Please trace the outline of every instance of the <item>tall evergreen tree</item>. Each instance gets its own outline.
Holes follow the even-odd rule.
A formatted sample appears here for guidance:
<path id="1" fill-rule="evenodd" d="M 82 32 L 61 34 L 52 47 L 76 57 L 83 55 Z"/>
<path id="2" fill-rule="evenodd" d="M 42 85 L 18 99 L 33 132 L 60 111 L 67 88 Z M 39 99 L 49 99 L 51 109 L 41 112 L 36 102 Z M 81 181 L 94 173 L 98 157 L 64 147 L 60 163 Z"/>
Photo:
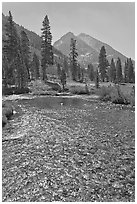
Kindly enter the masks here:
<path id="1" fill-rule="evenodd" d="M 15 77 L 16 75 L 15 79 L 15 83 L 17 87 L 21 89 L 27 87 L 28 77 L 27 67 L 26 66 L 23 59 L 23 55 L 21 51 L 21 47 L 17 54 L 17 58 L 16 56 L 14 67 L 15 65 Z"/>
<path id="2" fill-rule="evenodd" d="M 135 77 L 133 64 L 131 58 L 129 58 L 128 63 L 127 67 L 128 65 L 128 82 L 130 83 L 134 83 L 135 81 Z"/>
<path id="3" fill-rule="evenodd" d="M 97 67 L 96 71 L 95 80 L 95 86 L 98 90 L 99 86 L 99 72 Z"/>
<path id="4" fill-rule="evenodd" d="M 61 68 L 59 62 L 57 65 L 57 71 L 58 77 L 60 80 L 61 72 Z"/>
<path id="5" fill-rule="evenodd" d="M 124 80 L 126 84 L 128 81 L 128 58 L 126 62 L 125 60 L 124 73 Z"/>
<path id="6" fill-rule="evenodd" d="M 77 78 L 80 82 L 81 81 L 82 71 L 80 64 L 77 64 Z"/>
<path id="7" fill-rule="evenodd" d="M 81 82 L 85 81 L 84 80 L 84 76 L 85 70 L 82 66 L 81 71 Z"/>
<path id="8" fill-rule="evenodd" d="M 50 25 L 49 20 L 47 15 L 46 15 L 43 21 L 43 28 L 40 30 L 42 30 L 42 34 L 41 39 L 42 37 L 41 52 L 42 58 L 41 63 L 43 74 L 43 80 L 47 79 L 46 72 L 46 70 L 47 66 L 53 64 L 53 56 L 52 43 L 51 45 L 52 41 L 52 35 L 50 31 Z"/>
<path id="9" fill-rule="evenodd" d="M 3 53 L 2 56 L 2 84 L 6 87 L 7 87 L 8 81 L 8 69 L 9 71 L 8 66 L 8 62 L 6 57 Z"/>
<path id="10" fill-rule="evenodd" d="M 27 69 L 28 75 L 29 80 L 30 78 L 30 49 L 29 40 L 25 31 L 21 31 L 21 46 L 22 54 L 25 65 Z"/>
<path id="11" fill-rule="evenodd" d="M 64 88 L 66 87 L 64 87 L 66 83 L 66 73 L 64 67 L 61 71 L 61 73 L 60 77 L 61 83 L 63 87 L 63 90 L 64 92 Z"/>
<path id="12" fill-rule="evenodd" d="M 76 47 L 76 40 L 72 38 L 71 37 L 70 50 L 70 55 L 69 53 L 70 59 L 70 64 L 71 68 L 72 78 L 75 82 L 76 81 L 77 75 L 77 61 L 78 53 Z"/>
<path id="13" fill-rule="evenodd" d="M 113 59 L 112 57 L 110 67 L 110 71 L 109 75 L 110 79 L 111 82 L 115 82 L 116 78 L 116 70 L 115 63 Z"/>
<path id="14" fill-rule="evenodd" d="M 63 65 L 66 75 L 68 76 L 68 64 L 66 58 L 64 58 Z"/>
<path id="15" fill-rule="evenodd" d="M 7 39 L 3 40 L 4 45 L 3 48 L 3 53 L 5 56 L 8 64 L 7 77 L 11 83 L 15 83 L 15 78 L 14 73 L 16 72 L 14 64 L 15 64 L 15 59 L 19 57 L 17 57 L 20 47 L 19 49 L 19 37 L 16 30 L 12 15 L 10 11 L 9 12 L 8 20 L 5 26 L 6 38 Z"/>
<path id="16" fill-rule="evenodd" d="M 40 64 L 39 59 L 35 52 L 34 51 L 33 58 L 31 65 L 31 78 L 35 79 L 39 79 L 40 75 Z"/>
<path id="17" fill-rule="evenodd" d="M 19 37 L 16 30 L 12 15 L 10 11 L 9 10 L 9 14 L 7 23 L 5 25 L 5 32 L 6 38 L 7 39 L 3 40 L 4 44 L 3 49 L 5 56 L 6 54 L 7 59 L 9 62 L 10 63 L 14 60 L 17 55 L 17 51 L 19 47 Z"/>
<path id="18" fill-rule="evenodd" d="M 107 73 L 108 61 L 106 57 L 106 51 L 104 46 L 102 46 L 100 51 L 99 58 L 99 65 L 98 65 L 101 76 L 101 80 L 104 82 L 107 77 Z"/>
<path id="19" fill-rule="evenodd" d="M 120 58 L 118 57 L 116 65 L 116 79 L 117 83 L 123 82 L 122 81 L 123 77 L 122 72 L 122 67 Z"/>
<path id="20" fill-rule="evenodd" d="M 95 76 L 94 69 L 93 65 L 92 64 L 91 62 L 88 66 L 88 75 L 90 80 L 93 81 Z"/>
<path id="21" fill-rule="evenodd" d="M 6 39 L 4 40 L 3 41 L 4 45 L 3 46 L 3 60 L 5 57 L 5 60 L 4 60 L 7 64 L 7 66 L 5 66 L 6 70 L 5 71 L 7 80 L 9 84 L 15 84 L 18 88 L 22 88 L 26 86 L 27 85 L 27 81 L 26 77 L 28 76 L 26 72 L 26 67 L 23 58 L 20 39 L 17 33 L 16 28 L 14 23 L 13 18 L 10 11 L 9 10 L 9 14 L 8 21 L 5 26 L 6 35 Z"/>

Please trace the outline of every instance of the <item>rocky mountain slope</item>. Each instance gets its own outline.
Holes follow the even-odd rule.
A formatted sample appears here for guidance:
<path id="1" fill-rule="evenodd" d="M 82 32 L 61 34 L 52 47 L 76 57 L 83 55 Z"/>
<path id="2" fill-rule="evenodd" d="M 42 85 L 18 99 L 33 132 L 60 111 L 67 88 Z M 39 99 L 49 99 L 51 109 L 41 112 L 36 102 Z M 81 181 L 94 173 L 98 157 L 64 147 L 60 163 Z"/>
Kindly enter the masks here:
<path id="1" fill-rule="evenodd" d="M 80 64 L 84 65 L 84 67 L 88 65 L 88 63 L 92 61 L 93 62 L 97 62 L 98 58 L 97 59 L 98 52 L 94 49 L 81 39 L 73 34 L 74 33 L 69 32 L 63 36 L 57 41 L 54 43 L 54 47 L 59 50 L 64 54 L 68 56 L 69 56 L 70 50 L 70 46 L 71 38 L 75 39 L 77 41 L 76 48 L 77 46 L 78 56 L 78 60 L 80 63 Z"/>
<path id="2" fill-rule="evenodd" d="M 120 58 L 123 63 L 124 63 L 127 57 L 122 54 L 114 49 L 110 46 L 109 45 L 94 38 L 84 33 L 82 33 L 78 35 L 78 39 L 79 38 L 85 42 L 86 44 L 90 46 L 99 53 L 102 46 L 105 46 L 106 51 L 109 62 L 112 58 L 115 60 L 117 60 L 118 56 Z"/>
<path id="3" fill-rule="evenodd" d="M 110 46 L 105 43 L 98 40 L 84 33 L 82 33 L 77 36 L 76 37 L 73 33 L 69 32 L 61 37 L 59 40 L 54 43 L 54 47 L 61 51 L 63 54 L 68 55 L 70 51 L 70 44 L 71 38 L 73 38 L 77 40 L 77 50 L 79 55 L 78 58 L 79 62 L 85 66 L 86 68 L 88 64 L 92 62 L 96 66 L 98 62 L 98 58 L 101 47 L 104 45 L 106 49 L 107 57 L 109 61 L 110 62 L 113 57 L 115 61 L 116 61 L 118 57 L 121 59 L 123 66 L 125 62 L 125 60 L 128 58 L 122 54 L 114 49 Z"/>

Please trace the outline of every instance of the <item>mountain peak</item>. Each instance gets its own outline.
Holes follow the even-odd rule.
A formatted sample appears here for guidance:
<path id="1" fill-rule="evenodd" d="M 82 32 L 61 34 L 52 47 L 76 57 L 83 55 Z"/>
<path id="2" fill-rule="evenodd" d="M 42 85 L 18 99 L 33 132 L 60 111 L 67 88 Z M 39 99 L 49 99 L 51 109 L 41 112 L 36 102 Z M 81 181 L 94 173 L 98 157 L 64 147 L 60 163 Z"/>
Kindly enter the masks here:
<path id="1" fill-rule="evenodd" d="M 75 35 L 71 32 L 69 32 L 62 36 L 63 37 L 70 37 L 68 38 L 72 37 L 75 37 Z"/>
<path id="2" fill-rule="evenodd" d="M 66 33 L 66 35 L 75 35 L 71 32 L 67 32 L 69 33 Z"/>
<path id="3" fill-rule="evenodd" d="M 88 35 L 84 33 L 81 33 L 77 36 L 88 36 Z"/>
<path id="4" fill-rule="evenodd" d="M 99 42 L 102 42 L 98 40 L 88 34 L 84 33 L 80 33 L 77 37 L 82 38 L 90 38 L 91 41 L 91 39 Z"/>
<path id="5" fill-rule="evenodd" d="M 71 38 L 76 38 L 76 36 L 71 32 L 69 32 L 67 33 L 60 38 L 59 40 L 55 42 L 53 46 L 57 49 L 59 48 L 59 50 L 64 50 L 63 54 L 64 53 L 66 55 L 69 53 L 65 51 L 66 49 L 65 48 L 67 45 L 69 51 L 70 46 Z"/>

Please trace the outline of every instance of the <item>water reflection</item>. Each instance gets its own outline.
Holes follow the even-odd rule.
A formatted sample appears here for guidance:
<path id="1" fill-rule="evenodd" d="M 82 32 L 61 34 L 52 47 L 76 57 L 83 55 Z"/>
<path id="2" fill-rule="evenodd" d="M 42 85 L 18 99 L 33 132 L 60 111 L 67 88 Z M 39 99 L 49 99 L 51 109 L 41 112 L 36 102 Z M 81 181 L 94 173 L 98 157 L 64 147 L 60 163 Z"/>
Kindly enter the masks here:
<path id="1" fill-rule="evenodd" d="M 85 100 L 77 98 L 71 98 L 55 97 L 39 97 L 37 98 L 32 99 L 28 100 L 24 100 L 26 99 L 22 100 L 22 102 L 23 104 L 31 106 L 35 106 L 43 109 L 44 108 L 52 109 L 55 108 L 63 108 L 64 106 L 67 107 L 78 107 L 82 106 L 86 103 L 89 103 L 85 101 Z"/>

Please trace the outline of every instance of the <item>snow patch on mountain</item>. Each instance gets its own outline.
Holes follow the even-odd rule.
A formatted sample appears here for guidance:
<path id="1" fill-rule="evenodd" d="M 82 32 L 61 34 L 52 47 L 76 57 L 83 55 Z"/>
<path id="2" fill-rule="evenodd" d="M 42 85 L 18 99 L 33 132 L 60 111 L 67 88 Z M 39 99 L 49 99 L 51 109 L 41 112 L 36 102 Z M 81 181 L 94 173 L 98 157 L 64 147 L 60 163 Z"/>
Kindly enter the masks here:
<path id="1" fill-rule="evenodd" d="M 56 47 L 60 46 L 63 42 L 62 40 L 61 40 L 57 42 Z"/>

